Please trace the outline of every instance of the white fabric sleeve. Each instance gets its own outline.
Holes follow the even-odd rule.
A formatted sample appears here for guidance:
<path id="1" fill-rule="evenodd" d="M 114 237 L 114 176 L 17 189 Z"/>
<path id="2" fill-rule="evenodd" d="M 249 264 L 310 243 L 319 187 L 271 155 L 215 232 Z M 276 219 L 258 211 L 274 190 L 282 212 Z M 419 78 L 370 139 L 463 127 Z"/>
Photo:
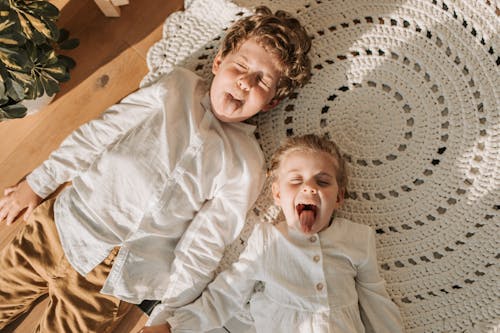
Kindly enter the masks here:
<path id="1" fill-rule="evenodd" d="M 201 332 L 206 331 L 223 326 L 233 315 L 242 310 L 253 292 L 254 286 L 262 269 L 262 257 L 264 250 L 262 232 L 260 228 L 255 228 L 252 234 L 249 238 L 246 249 L 242 253 L 239 258 L 228 270 L 221 272 L 213 282 L 209 284 L 207 288 L 197 300 L 193 303 L 175 310 L 174 315 L 167 320 L 171 326 L 172 333 L 193 332 Z"/>
<path id="2" fill-rule="evenodd" d="M 100 154 L 126 134 L 129 130 L 140 125 L 143 120 L 150 116 L 154 110 L 159 108 L 164 104 L 157 101 L 157 84 L 134 92 L 126 97 L 118 104 L 112 106 L 95 119 L 84 124 L 74 131 L 61 143 L 60 147 L 51 153 L 48 159 L 30 173 L 27 177 L 27 182 L 36 194 L 44 199 L 63 183 L 72 179 L 79 173 L 87 169 Z"/>
<path id="3" fill-rule="evenodd" d="M 385 288 L 385 282 L 379 274 L 376 253 L 375 234 L 373 230 L 369 229 L 366 242 L 366 260 L 358 267 L 358 271 L 356 279 L 356 287 L 358 295 L 362 320 L 367 332 L 389 332 L 394 333 L 403 332 L 401 316 L 398 307 L 390 298 Z"/>
<path id="4" fill-rule="evenodd" d="M 164 323 L 171 309 L 180 307 L 192 302 L 200 295 L 209 282 L 213 280 L 215 270 L 218 266 L 223 254 L 225 247 L 237 238 L 245 222 L 247 212 L 255 201 L 262 188 L 264 180 L 263 164 L 242 170 L 242 175 L 234 177 L 229 175 L 227 182 L 212 200 L 207 201 L 195 217 L 179 242 L 175 250 L 175 258 L 173 262 L 169 279 L 169 286 L 160 304 L 156 306 L 148 321 L 148 325 Z"/>

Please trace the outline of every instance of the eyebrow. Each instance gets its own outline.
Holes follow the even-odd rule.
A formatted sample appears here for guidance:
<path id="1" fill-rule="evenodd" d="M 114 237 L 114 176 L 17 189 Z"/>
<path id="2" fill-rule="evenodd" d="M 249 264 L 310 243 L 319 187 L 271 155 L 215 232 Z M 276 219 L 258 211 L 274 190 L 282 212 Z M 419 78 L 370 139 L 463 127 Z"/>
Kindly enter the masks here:
<path id="1" fill-rule="evenodd" d="M 335 176 L 330 174 L 326 172 L 321 172 L 319 173 L 314 175 L 314 177 L 322 177 L 335 178 Z M 290 169 L 285 171 L 285 175 L 286 173 L 287 175 L 293 173 L 300 173 L 300 170 L 298 169 Z"/>
<path id="2" fill-rule="evenodd" d="M 334 178 L 334 176 L 329 174 L 329 173 L 324 172 L 320 172 L 320 173 L 315 175 L 315 177 L 323 177 Z"/>
<path id="3" fill-rule="evenodd" d="M 248 62 L 248 58 L 244 55 L 240 54 L 239 56 L 238 54 L 238 58 L 240 58 L 244 60 L 246 62 Z"/>

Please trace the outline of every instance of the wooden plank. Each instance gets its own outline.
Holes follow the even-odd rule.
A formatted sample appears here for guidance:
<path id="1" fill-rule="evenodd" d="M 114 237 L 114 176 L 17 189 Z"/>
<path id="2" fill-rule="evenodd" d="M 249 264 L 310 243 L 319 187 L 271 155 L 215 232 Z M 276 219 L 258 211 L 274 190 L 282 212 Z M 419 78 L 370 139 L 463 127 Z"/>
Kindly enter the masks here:
<path id="1" fill-rule="evenodd" d="M 111 3 L 115 6 L 119 6 L 128 5 L 129 3 L 129 1 L 127 0 L 111 0 Z"/>
<path id="2" fill-rule="evenodd" d="M 109 0 L 94 0 L 97 6 L 98 6 L 105 16 L 110 17 L 119 17 L 120 15 L 120 8 L 116 6 Z"/>

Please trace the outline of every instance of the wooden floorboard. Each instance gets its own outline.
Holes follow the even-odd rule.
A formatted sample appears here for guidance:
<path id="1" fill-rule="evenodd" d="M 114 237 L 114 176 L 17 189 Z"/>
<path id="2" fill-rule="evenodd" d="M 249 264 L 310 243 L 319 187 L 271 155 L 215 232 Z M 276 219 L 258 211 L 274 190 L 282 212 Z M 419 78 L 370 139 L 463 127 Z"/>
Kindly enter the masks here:
<path id="1" fill-rule="evenodd" d="M 22 119 L 0 122 L 0 191 L 13 184 L 47 158 L 51 151 L 55 149 L 65 137 L 81 124 L 97 116 L 108 107 L 138 88 L 139 82 L 147 72 L 146 59 L 147 50 L 161 37 L 163 21 L 173 12 L 182 9 L 183 0 L 131 0 L 129 5 L 121 6 L 121 18 L 108 18 L 103 15 L 92 0 L 53 0 L 52 2 L 62 11 L 57 25 L 69 29 L 71 37 L 80 39 L 80 46 L 65 53 L 75 59 L 77 66 L 71 73 L 71 80 L 61 85 L 61 90 L 51 104 L 37 114 Z M 46 304 L 46 300 L 42 300 L 26 317 L 1 331 L 6 333 L 17 332 L 21 333 L 32 332 Z M 126 318 L 115 331 L 120 333 L 137 332 L 147 319 L 137 307 Z M 0 224 L 0 248 L 3 248 L 23 225 L 22 220 L 13 225 Z"/>

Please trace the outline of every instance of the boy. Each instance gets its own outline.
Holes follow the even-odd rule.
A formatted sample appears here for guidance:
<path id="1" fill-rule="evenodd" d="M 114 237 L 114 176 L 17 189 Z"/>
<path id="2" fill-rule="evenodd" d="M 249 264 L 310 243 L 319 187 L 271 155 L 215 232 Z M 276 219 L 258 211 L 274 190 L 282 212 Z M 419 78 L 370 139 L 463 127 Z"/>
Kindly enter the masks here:
<path id="1" fill-rule="evenodd" d="M 313 333 L 332 332 L 341 333 L 382 332 L 399 333 L 403 331 L 398 307 L 391 300 L 385 289 L 385 284 L 378 271 L 375 246 L 375 233 L 371 228 L 335 216 L 335 211 L 342 205 L 347 184 L 347 174 L 344 161 L 336 145 L 332 142 L 314 135 L 307 135 L 288 139 L 274 154 L 270 167 L 273 197 L 276 204 L 281 208 L 283 215 L 275 224 L 257 223 L 239 260 L 215 279 L 195 302 L 175 310 L 163 325 L 143 329 L 143 333 L 200 332 L 219 327 L 234 314 L 242 310 L 248 301 L 250 313 L 257 333 Z M 257 292 L 253 292 L 257 280 L 264 286 Z"/>
<path id="2" fill-rule="evenodd" d="M 41 332 L 107 332 L 129 308 L 126 302 L 139 303 L 145 299 L 163 299 L 162 307 L 177 307 L 193 301 L 212 278 L 226 245 L 236 238 L 244 223 L 246 212 L 258 195 L 263 182 L 263 156 L 253 134 L 253 127 L 240 122 L 260 112 L 269 110 L 295 88 L 304 84 L 308 77 L 310 40 L 298 21 L 282 11 L 274 13 L 265 7 L 257 9 L 256 14 L 238 21 L 229 29 L 212 67 L 214 78 L 209 88 L 198 76 L 184 69 L 175 69 L 153 85 L 137 91 L 103 113 L 101 117 L 82 126 L 70 135 L 50 157 L 17 185 L 7 189 L 0 201 L 0 221 L 5 219 L 9 225 L 24 208 L 28 224 L 0 254 L 0 329 L 27 310 L 38 297 L 47 293 L 51 300 L 39 326 Z M 56 188 L 69 179 L 73 182 L 54 199 L 46 201 L 33 211 Z"/>

